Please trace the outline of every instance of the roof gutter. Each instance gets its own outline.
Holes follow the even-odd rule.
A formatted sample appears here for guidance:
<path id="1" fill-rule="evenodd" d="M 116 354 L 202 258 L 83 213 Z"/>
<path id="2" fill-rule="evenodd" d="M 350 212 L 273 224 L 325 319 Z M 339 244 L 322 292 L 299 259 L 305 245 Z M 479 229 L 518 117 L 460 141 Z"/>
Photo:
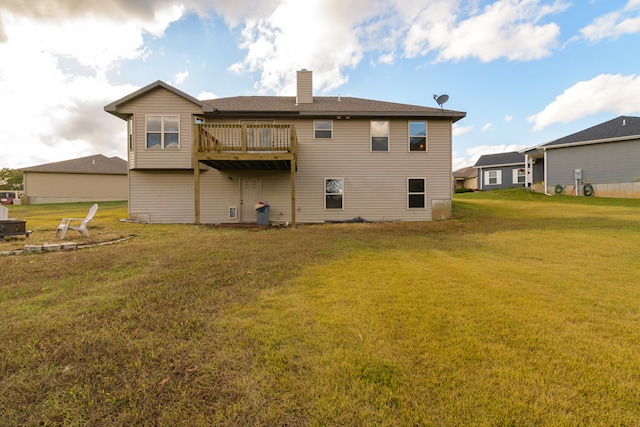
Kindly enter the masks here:
<path id="1" fill-rule="evenodd" d="M 569 147 L 589 145 L 604 143 L 615 142 L 619 142 L 636 139 L 640 139 L 640 135 L 633 135 L 629 136 L 608 138 L 586 141 L 573 142 L 569 143 L 559 144 L 546 145 L 541 148 L 547 149 L 564 148 Z"/>

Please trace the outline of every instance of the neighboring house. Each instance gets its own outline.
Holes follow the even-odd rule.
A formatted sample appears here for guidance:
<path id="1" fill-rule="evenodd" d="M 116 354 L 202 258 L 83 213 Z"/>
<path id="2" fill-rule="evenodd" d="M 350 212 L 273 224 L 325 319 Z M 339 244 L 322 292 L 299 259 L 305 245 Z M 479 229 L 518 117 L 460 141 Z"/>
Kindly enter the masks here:
<path id="1" fill-rule="evenodd" d="M 593 195 L 603 197 L 640 198 L 640 117 L 622 116 L 550 142 L 521 151 L 526 157 L 544 165 L 544 191 L 548 194 L 583 195 Z"/>
<path id="2" fill-rule="evenodd" d="M 115 157 L 108 158 L 102 155 L 94 155 L 81 158 L 29 167 L 23 169 L 24 189 L 25 199 L 31 204 L 95 201 L 106 201 L 127 200 L 128 195 L 127 162 L 121 158 Z"/>
<path id="3" fill-rule="evenodd" d="M 462 168 L 452 172 L 453 186 L 454 190 L 461 189 L 478 190 L 478 171 L 476 167 L 470 166 L 468 167 Z"/>
<path id="4" fill-rule="evenodd" d="M 518 152 L 507 152 L 481 156 L 474 166 L 478 171 L 478 189 L 482 190 L 505 189 L 510 188 L 527 187 L 536 182 L 536 178 L 541 178 L 543 174 L 543 166 L 533 164 L 530 169 L 525 167 L 525 155 Z"/>
<path id="5" fill-rule="evenodd" d="M 260 201 L 269 204 L 268 223 L 347 221 L 359 218 L 374 221 L 421 221 L 450 218 L 451 212 L 452 123 L 466 116 L 464 112 L 347 97 L 322 97 L 312 96 L 312 71 L 302 70 L 297 72 L 297 96 L 242 96 L 201 101 L 161 81 L 157 81 L 106 106 L 106 111 L 126 121 L 128 126 L 129 202 L 129 219 L 157 223 L 256 223 Z"/>

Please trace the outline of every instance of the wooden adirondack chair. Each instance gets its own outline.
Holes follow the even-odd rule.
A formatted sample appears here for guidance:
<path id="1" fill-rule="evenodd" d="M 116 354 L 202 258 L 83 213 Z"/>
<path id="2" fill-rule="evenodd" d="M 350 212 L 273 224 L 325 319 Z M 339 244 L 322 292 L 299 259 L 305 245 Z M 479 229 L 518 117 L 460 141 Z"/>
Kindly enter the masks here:
<path id="1" fill-rule="evenodd" d="M 63 218 L 61 222 L 56 231 L 56 236 L 60 235 L 60 239 L 63 239 L 68 229 L 79 231 L 83 235 L 87 237 L 89 236 L 87 225 L 93 217 L 98 209 L 98 204 L 94 204 L 90 209 L 86 217 L 84 218 Z M 71 225 L 73 221 L 80 221 L 80 225 Z"/>

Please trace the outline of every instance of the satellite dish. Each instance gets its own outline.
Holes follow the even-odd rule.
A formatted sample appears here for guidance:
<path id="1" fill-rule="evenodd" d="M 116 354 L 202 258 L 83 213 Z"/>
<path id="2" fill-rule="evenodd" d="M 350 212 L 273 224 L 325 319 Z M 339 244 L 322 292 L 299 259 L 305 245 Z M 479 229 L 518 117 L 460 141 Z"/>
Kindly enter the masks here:
<path id="1" fill-rule="evenodd" d="M 441 107 L 441 111 L 443 111 L 443 104 L 448 101 L 449 97 L 448 95 L 444 94 L 439 96 L 434 94 L 433 96 L 436 101 L 440 106 Z"/>

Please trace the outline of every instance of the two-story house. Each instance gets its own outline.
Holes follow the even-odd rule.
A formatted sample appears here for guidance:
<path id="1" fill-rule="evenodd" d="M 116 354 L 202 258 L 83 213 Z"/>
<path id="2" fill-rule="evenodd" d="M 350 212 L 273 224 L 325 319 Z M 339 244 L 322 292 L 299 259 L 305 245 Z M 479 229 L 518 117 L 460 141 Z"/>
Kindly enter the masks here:
<path id="1" fill-rule="evenodd" d="M 157 81 L 106 106 L 104 110 L 126 121 L 128 127 L 129 219 L 157 223 L 256 223 L 260 201 L 269 204 L 269 223 L 314 223 L 361 218 L 372 221 L 424 221 L 449 218 L 451 214 L 452 124 L 466 116 L 464 112 L 349 97 L 313 96 L 311 71 L 297 71 L 297 96 L 242 96 L 201 101 L 161 81 Z"/>

